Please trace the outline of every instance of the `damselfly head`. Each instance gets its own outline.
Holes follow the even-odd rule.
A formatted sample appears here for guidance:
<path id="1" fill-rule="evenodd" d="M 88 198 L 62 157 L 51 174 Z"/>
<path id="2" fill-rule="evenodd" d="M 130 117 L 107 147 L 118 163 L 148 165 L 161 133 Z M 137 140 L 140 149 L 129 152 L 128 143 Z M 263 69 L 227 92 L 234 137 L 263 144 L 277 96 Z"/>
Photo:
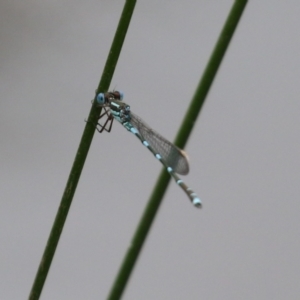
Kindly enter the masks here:
<path id="1" fill-rule="evenodd" d="M 112 91 L 114 92 L 100 93 L 98 94 L 96 100 L 97 98 L 97 103 L 102 106 L 103 105 L 107 104 L 112 101 L 114 100 L 118 100 L 122 101 L 124 96 L 123 92 L 117 91 Z"/>

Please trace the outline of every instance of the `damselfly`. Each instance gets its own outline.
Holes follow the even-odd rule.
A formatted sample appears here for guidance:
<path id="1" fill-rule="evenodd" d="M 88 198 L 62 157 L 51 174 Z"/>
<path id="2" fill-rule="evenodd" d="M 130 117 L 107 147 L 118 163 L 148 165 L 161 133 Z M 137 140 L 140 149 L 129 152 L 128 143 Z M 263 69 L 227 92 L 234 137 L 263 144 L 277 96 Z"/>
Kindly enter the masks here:
<path id="1" fill-rule="evenodd" d="M 104 113 L 100 115 L 99 119 L 106 115 L 108 116 L 103 125 L 98 123 L 97 126 L 101 127 L 96 129 L 100 132 L 104 130 L 110 132 L 112 127 L 113 119 L 115 119 L 121 123 L 125 128 L 136 136 L 154 155 L 164 166 L 177 183 L 185 192 L 196 207 L 201 207 L 201 202 L 196 193 L 181 180 L 176 173 L 183 175 L 187 174 L 189 170 L 188 158 L 185 152 L 174 145 L 152 129 L 139 117 L 130 111 L 130 106 L 122 101 L 123 97 L 123 93 L 116 91 L 111 92 L 97 94 L 97 103 L 104 108 Z"/>

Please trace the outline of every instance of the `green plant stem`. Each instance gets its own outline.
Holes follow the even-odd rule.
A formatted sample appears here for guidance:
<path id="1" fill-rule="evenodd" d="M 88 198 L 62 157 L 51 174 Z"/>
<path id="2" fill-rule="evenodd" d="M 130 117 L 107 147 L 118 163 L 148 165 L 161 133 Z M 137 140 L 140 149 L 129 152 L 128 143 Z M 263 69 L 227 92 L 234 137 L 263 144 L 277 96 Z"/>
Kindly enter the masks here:
<path id="1" fill-rule="evenodd" d="M 227 48 L 235 30 L 248 0 L 237 0 L 233 5 L 228 17 L 202 77 L 189 107 L 185 116 L 182 124 L 175 140 L 175 144 L 183 149 L 192 130 L 193 126 L 202 107 L 207 94 L 215 76 L 223 58 Z M 164 169 L 160 174 L 154 189 L 133 237 L 132 241 L 117 275 L 107 300 L 115 300 L 120 299 L 125 288 L 129 278 L 143 245 L 157 212 L 170 180 L 169 174 Z"/>
<path id="2" fill-rule="evenodd" d="M 86 159 L 96 127 L 92 124 L 96 124 L 101 111 L 101 109 L 96 107 L 95 100 L 89 114 L 88 121 L 85 127 L 77 152 L 63 195 L 61 201 L 55 220 L 42 257 L 31 291 L 29 297 L 30 300 L 34 300 L 39 299 L 58 244 L 69 209 Z M 136 0 L 127 0 L 124 6 L 123 10 L 116 32 L 97 90 L 96 94 L 101 91 L 107 91 L 109 87 L 122 47 L 130 22 L 133 11 L 135 6 Z"/>

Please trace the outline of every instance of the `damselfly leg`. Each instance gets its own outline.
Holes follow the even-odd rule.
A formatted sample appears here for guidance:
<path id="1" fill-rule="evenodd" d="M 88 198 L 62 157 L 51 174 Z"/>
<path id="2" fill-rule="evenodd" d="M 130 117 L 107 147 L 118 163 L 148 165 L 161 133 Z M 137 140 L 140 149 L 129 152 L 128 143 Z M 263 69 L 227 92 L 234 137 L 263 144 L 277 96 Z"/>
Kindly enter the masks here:
<path id="1" fill-rule="evenodd" d="M 103 125 L 98 122 L 96 128 L 99 133 L 102 133 L 105 129 L 105 131 L 110 132 L 111 130 L 114 118 L 110 112 L 110 111 L 107 110 L 106 107 L 103 107 L 104 111 L 104 113 L 99 116 L 98 121 L 105 116 L 107 116 L 107 118 L 104 123 Z M 100 128 L 97 127 L 99 126 Z M 108 129 L 107 127 L 108 125 Z"/>

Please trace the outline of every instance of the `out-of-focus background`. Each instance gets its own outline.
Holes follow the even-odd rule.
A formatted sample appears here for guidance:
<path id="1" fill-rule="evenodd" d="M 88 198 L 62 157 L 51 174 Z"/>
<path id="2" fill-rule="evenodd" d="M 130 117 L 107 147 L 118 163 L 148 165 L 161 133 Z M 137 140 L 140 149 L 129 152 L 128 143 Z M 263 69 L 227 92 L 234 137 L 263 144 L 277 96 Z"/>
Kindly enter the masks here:
<path id="1" fill-rule="evenodd" d="M 300 169 L 299 159 L 300 69 L 300 5 L 299 1 L 253 1 L 248 3 L 186 148 L 190 158 L 190 174 L 183 178 L 203 199 L 203 210 L 195 209 L 180 188 L 172 181 L 123 298 L 130 299 L 300 299 L 300 223 L 299 219 Z M 35 1 L 5 0 L 0 2 L 0 139 L 0 299 L 24 299 L 28 296 L 55 217 L 91 105 L 123 7 L 124 1 Z M 104 299 L 107 295 L 162 167 L 136 138 L 115 122 L 112 132 L 95 135 L 42 295 L 41 299 Z M 125 93 L 125 102 L 154 129 L 170 140 L 174 138 L 232 5 L 233 1 L 141 1 L 137 4 L 111 86 Z"/>

